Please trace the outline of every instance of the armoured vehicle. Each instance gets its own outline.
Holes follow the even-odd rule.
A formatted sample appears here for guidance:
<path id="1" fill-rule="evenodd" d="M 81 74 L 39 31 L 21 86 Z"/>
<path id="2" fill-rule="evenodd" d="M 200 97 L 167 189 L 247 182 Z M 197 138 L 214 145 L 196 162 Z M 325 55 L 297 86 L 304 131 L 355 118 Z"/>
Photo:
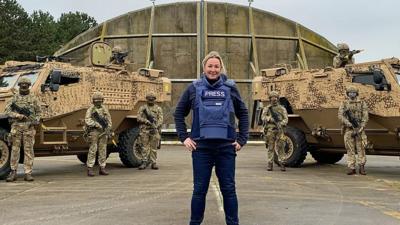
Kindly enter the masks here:
<path id="1" fill-rule="evenodd" d="M 287 65 L 280 65 L 274 68 L 261 70 L 261 76 L 254 77 L 252 87 L 255 113 L 253 114 L 252 123 L 253 128 L 260 128 L 260 116 L 262 107 L 268 100 L 268 94 L 275 89 L 280 93 L 280 103 L 287 109 L 289 116 L 289 123 L 286 129 L 286 158 L 289 166 L 300 166 L 304 160 L 308 150 L 319 163 L 335 163 L 341 159 L 345 153 L 344 143 L 341 124 L 338 119 L 338 109 L 342 101 L 346 98 L 345 91 L 348 84 L 359 88 L 359 98 L 365 100 L 369 109 L 369 121 L 365 131 L 369 141 L 366 145 L 367 154 L 400 156 L 400 150 L 400 60 L 396 58 L 391 58 L 378 61 L 348 65 L 343 68 L 337 68 L 327 67 L 323 69 L 303 70 L 293 70 Z"/>
<path id="2" fill-rule="evenodd" d="M 87 67 L 77 67 L 65 62 L 47 61 L 41 63 L 35 62 L 20 62 L 10 61 L 1 67 L 0 78 L 0 178 L 9 173 L 10 145 L 7 140 L 10 127 L 7 116 L 4 112 L 5 104 L 17 89 L 17 81 L 23 77 L 28 77 L 32 81 L 31 92 L 37 96 L 41 103 L 42 117 L 41 123 L 37 128 L 34 148 L 36 157 L 45 156 L 76 155 L 82 162 L 86 161 L 89 144 L 83 139 L 83 127 L 86 110 L 91 104 L 91 97 L 94 92 L 101 91 L 104 96 L 104 104 L 109 108 L 113 123 L 114 138 L 109 142 L 108 153 L 118 152 L 122 163 L 129 167 L 136 167 L 142 162 L 137 155 L 136 139 L 139 133 L 138 125 L 136 120 L 138 107 L 146 102 L 145 95 L 151 91 L 157 94 L 157 102 L 169 102 L 171 98 L 171 83 L 169 79 L 163 76 L 163 71 L 152 69 L 140 69 L 136 72 L 128 72 L 123 64 L 111 64 L 112 54 L 111 48 L 107 43 L 97 42 L 91 45 L 89 54 L 92 65 Z"/>

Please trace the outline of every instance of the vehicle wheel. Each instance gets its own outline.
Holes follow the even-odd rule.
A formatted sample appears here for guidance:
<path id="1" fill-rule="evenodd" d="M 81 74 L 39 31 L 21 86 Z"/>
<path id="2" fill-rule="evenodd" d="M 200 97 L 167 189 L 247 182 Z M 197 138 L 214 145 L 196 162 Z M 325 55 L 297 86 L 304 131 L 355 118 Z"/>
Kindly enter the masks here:
<path id="1" fill-rule="evenodd" d="M 286 162 L 286 166 L 293 167 L 298 167 L 302 164 L 306 157 L 307 153 L 308 146 L 304 133 L 300 130 L 296 128 L 292 127 L 286 127 L 285 132 L 285 145 L 284 149 Z M 278 159 L 276 155 L 275 155 L 274 159 L 277 164 L 278 164 Z"/>
<path id="2" fill-rule="evenodd" d="M 87 160 L 87 153 L 81 153 L 83 154 L 78 154 L 77 157 L 81 163 L 82 162 L 84 164 L 86 164 Z"/>
<path id="3" fill-rule="evenodd" d="M 0 140 L 0 179 L 4 179 L 9 173 L 11 171 L 10 164 L 10 156 L 11 154 L 9 149 L 6 143 L 2 140 Z"/>
<path id="4" fill-rule="evenodd" d="M 139 136 L 139 129 L 138 127 L 134 127 L 120 134 L 119 139 L 118 147 L 119 149 L 119 156 L 123 164 L 128 167 L 137 167 L 141 164 L 142 160 L 140 155 L 139 152 L 139 147 L 136 143 L 137 140 Z"/>
<path id="5" fill-rule="evenodd" d="M 325 164 L 334 164 L 342 159 L 344 155 L 344 153 L 338 153 L 324 152 L 316 150 L 317 151 L 310 151 L 310 152 L 312 156 L 318 163 Z"/>

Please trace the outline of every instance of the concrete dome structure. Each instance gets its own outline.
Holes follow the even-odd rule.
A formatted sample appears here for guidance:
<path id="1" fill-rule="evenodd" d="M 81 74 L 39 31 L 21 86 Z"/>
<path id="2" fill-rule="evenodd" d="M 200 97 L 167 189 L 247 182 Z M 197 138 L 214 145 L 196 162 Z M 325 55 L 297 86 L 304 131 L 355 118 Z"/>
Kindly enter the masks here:
<path id="1" fill-rule="evenodd" d="M 254 8 L 226 3 L 202 2 L 179 2 L 171 4 L 157 5 L 128 13 L 111 19 L 79 35 L 57 51 L 55 55 L 80 59 L 73 63 L 79 65 L 89 65 L 89 53 L 88 49 L 91 43 L 98 41 L 106 41 L 112 46 L 119 46 L 125 51 L 130 51 L 127 60 L 132 63 L 128 66 L 128 70 L 136 70 L 141 67 L 150 67 L 163 70 L 173 83 L 173 94 L 171 106 L 175 105 L 180 95 L 190 82 L 198 77 L 201 72 L 201 62 L 203 58 L 209 51 L 214 50 L 219 52 L 223 58 L 229 77 L 236 80 L 243 96 L 250 110 L 252 106 L 250 84 L 252 78 L 259 73 L 260 69 L 268 68 L 281 63 L 291 64 L 303 68 L 321 68 L 332 64 L 332 60 L 337 50 L 335 46 L 323 37 L 299 24 L 275 14 Z M 167 112 L 167 123 L 172 123 L 171 113 Z"/>

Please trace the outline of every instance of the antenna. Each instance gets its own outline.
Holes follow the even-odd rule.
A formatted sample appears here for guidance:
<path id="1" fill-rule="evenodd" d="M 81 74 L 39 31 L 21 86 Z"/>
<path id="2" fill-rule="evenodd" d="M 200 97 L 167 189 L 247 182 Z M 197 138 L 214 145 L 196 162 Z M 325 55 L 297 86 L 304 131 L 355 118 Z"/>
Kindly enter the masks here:
<path id="1" fill-rule="evenodd" d="M 250 7 L 253 1 L 254 3 L 254 0 L 248 0 L 249 4 Z"/>
<path id="2" fill-rule="evenodd" d="M 153 6 L 155 5 L 155 1 L 157 0 L 149 0 L 152 2 Z"/>

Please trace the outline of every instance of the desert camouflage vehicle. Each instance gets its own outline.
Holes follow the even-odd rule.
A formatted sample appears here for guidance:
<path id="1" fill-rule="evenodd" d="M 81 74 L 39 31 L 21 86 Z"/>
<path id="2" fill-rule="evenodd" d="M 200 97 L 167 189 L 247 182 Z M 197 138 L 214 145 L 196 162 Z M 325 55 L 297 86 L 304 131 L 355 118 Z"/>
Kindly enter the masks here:
<path id="1" fill-rule="evenodd" d="M 341 103 L 345 98 L 345 87 L 351 84 L 359 89 L 359 98 L 365 100 L 369 108 L 369 120 L 366 130 L 369 142 L 367 146 L 367 154 L 400 156 L 400 60 L 396 58 L 391 58 L 373 62 L 348 65 L 344 68 L 333 69 L 332 67 L 304 71 L 292 70 L 289 66 L 283 65 L 276 68 L 261 70 L 261 76 L 255 77 L 253 81 L 253 98 L 255 102 L 255 113 L 251 122 L 254 128 L 259 128 L 259 118 L 261 106 L 268 100 L 268 94 L 273 90 L 277 90 L 280 94 L 280 102 L 287 109 L 289 116 L 289 123 L 286 129 L 287 140 L 286 145 L 287 161 L 289 166 L 300 166 L 304 160 L 308 150 L 319 163 L 335 163 L 341 159 L 346 151 L 344 147 L 344 143 L 341 124 L 338 119 L 338 109 Z"/>
<path id="2" fill-rule="evenodd" d="M 163 76 L 163 71 L 151 69 L 140 69 L 134 73 L 126 71 L 123 65 L 110 64 L 111 48 L 107 43 L 97 42 L 92 45 L 90 49 L 92 67 L 76 67 L 68 63 L 49 61 L 41 63 L 35 62 L 18 62 L 10 61 L 5 63 L 0 72 L 0 177 L 7 175 L 9 171 L 10 146 L 7 139 L 10 128 L 7 117 L 4 113 L 5 104 L 11 97 L 18 87 L 16 82 L 23 77 L 29 78 L 32 82 L 31 91 L 41 101 L 42 121 L 37 130 L 34 148 L 36 156 L 46 156 L 77 155 L 82 162 L 86 161 L 89 144 L 83 138 L 83 129 L 85 113 L 91 102 L 91 97 L 94 92 L 101 91 L 104 96 L 104 104 L 109 108 L 113 123 L 113 130 L 115 134 L 114 141 L 117 147 L 110 141 L 108 152 L 118 152 L 122 163 L 129 167 L 138 166 L 141 162 L 136 153 L 135 141 L 139 133 L 138 125 L 136 120 L 138 108 L 146 102 L 145 95 L 151 91 L 157 94 L 157 102 L 169 102 L 171 97 L 171 84 L 169 79 Z"/>

